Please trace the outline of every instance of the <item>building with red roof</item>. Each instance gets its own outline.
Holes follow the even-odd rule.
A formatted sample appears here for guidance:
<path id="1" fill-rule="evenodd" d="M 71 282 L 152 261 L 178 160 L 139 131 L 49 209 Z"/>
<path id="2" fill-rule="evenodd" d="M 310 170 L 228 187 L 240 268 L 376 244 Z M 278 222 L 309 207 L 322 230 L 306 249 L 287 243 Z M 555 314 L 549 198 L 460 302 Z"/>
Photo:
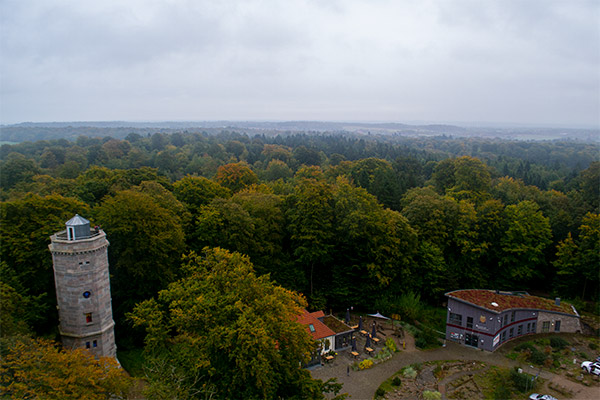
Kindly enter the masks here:
<path id="1" fill-rule="evenodd" d="M 298 320 L 306 329 L 315 341 L 322 343 L 322 347 L 321 354 L 328 351 L 333 350 L 333 346 L 335 333 L 332 329 L 325 325 L 322 321 L 324 317 L 323 311 L 319 311 L 310 313 L 306 310 L 303 310 L 303 314 L 299 316 Z"/>
<path id="2" fill-rule="evenodd" d="M 308 365 L 312 365 L 320 362 L 320 356 L 325 353 L 332 351 L 338 351 L 350 346 L 351 340 L 355 329 L 353 329 L 332 315 L 325 315 L 323 311 L 309 312 L 303 309 L 303 313 L 298 317 L 298 321 L 303 325 L 318 345 L 316 353 L 311 360 Z"/>
<path id="3" fill-rule="evenodd" d="M 565 303 L 561 303 L 560 298 L 553 300 L 530 295 L 526 292 L 511 292 L 494 290 L 474 289 L 458 290 L 446 293 L 448 300 L 448 306 L 446 330 L 446 339 L 490 351 L 494 351 L 502 344 L 514 338 L 529 334 L 559 332 L 581 332 L 580 316 L 572 305 Z"/>

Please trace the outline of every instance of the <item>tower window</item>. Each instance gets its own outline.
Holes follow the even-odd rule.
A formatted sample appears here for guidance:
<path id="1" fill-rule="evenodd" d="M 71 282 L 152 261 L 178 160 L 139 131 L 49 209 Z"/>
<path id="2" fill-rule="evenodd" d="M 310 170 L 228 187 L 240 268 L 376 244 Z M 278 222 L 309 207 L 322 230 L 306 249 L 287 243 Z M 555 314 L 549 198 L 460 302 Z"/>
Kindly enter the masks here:
<path id="1" fill-rule="evenodd" d="M 92 313 L 86 313 L 85 315 L 86 319 L 86 323 L 91 323 L 92 321 Z"/>
<path id="2" fill-rule="evenodd" d="M 83 297 L 87 299 L 88 298 L 91 296 L 91 292 L 90 291 L 87 291 L 83 292 Z"/>
<path id="3" fill-rule="evenodd" d="M 96 348 L 97 346 L 97 340 L 93 340 L 93 347 Z"/>
<path id="4" fill-rule="evenodd" d="M 86 349 L 90 349 L 90 342 L 86 342 Z"/>

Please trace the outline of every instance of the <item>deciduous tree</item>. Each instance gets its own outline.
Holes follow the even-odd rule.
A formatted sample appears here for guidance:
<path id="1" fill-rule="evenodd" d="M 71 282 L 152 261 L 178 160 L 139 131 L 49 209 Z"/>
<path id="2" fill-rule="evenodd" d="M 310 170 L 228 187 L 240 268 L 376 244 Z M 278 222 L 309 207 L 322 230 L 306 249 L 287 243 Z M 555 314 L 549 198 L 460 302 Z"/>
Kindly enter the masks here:
<path id="1" fill-rule="evenodd" d="M 234 192 L 236 192 L 258 182 L 258 179 L 255 173 L 244 163 L 233 163 L 224 165 L 218 168 L 215 179 L 218 183 Z"/>
<path id="2" fill-rule="evenodd" d="M 551 231 L 548 219 L 540 212 L 537 204 L 530 201 L 523 201 L 515 205 L 507 206 L 504 211 L 506 228 L 501 239 L 502 255 L 500 262 L 501 270 L 508 282 L 525 288 L 526 283 L 535 276 L 536 270 L 544 261 L 544 251 L 551 241 Z"/>
<path id="3" fill-rule="evenodd" d="M 207 249 L 201 257 L 193 253 L 185 257 L 186 276 L 159 293 L 158 299 L 148 300 L 138 305 L 130 316 L 135 325 L 145 327 L 147 349 L 155 359 L 169 359 L 169 367 L 183 375 L 183 382 L 177 384 L 189 392 L 201 392 L 203 386 L 213 388 L 215 398 L 231 399 L 260 398 L 320 398 L 313 391 L 313 381 L 306 370 L 299 368 L 299 364 L 312 352 L 314 343 L 303 326 L 295 322 L 306 302 L 301 296 L 273 284 L 267 276 L 256 277 L 248 257 L 221 249 Z M 150 380 L 150 386 L 174 384 L 165 379 Z"/>
<path id="4" fill-rule="evenodd" d="M 125 399 L 131 382 L 124 371 L 113 358 L 105 357 L 97 359 L 88 351 L 84 349 L 70 350 L 62 349 L 54 342 L 40 338 L 32 339 L 25 337 L 14 337 L 5 340 L 4 346 L 7 350 L 0 363 L 0 391 L 3 397 L 17 399 L 49 399 L 64 400 L 71 399 L 75 400 L 86 399 Z"/>

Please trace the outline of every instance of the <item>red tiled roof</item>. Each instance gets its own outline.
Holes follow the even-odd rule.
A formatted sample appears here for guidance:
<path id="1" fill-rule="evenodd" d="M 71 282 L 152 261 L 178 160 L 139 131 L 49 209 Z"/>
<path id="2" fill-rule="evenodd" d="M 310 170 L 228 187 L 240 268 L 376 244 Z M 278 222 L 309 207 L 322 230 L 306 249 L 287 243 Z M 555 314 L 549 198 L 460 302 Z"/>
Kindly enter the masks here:
<path id="1" fill-rule="evenodd" d="M 544 298 L 530 295 L 525 293 L 515 294 L 511 292 L 501 292 L 497 293 L 493 290 L 473 289 L 467 290 L 459 290 L 447 293 L 446 295 L 475 305 L 496 312 L 501 312 L 510 309 L 533 309 L 560 312 L 573 315 L 577 315 L 568 303 L 562 303 L 557 306 L 554 300 Z M 492 303 L 498 304 L 494 306 Z"/>
<path id="2" fill-rule="evenodd" d="M 303 314 L 298 317 L 298 322 L 305 326 L 306 330 L 311 334 L 314 340 L 318 340 L 327 337 L 335 335 L 335 332 L 328 327 L 322 322 L 317 318 L 325 316 L 324 315 L 323 311 L 319 311 L 311 313 L 310 314 L 307 310 L 303 310 Z M 309 327 L 311 323 L 315 329 L 313 333 Z"/>

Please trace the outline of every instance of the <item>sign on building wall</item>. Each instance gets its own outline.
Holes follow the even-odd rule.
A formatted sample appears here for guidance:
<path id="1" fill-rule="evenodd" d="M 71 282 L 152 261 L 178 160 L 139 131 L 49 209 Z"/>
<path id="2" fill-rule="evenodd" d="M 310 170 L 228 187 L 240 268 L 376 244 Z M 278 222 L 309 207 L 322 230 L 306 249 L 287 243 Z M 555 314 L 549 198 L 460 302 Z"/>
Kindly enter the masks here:
<path id="1" fill-rule="evenodd" d="M 500 334 L 499 334 L 495 336 L 493 340 L 493 346 L 495 347 L 499 342 L 500 338 Z"/>

